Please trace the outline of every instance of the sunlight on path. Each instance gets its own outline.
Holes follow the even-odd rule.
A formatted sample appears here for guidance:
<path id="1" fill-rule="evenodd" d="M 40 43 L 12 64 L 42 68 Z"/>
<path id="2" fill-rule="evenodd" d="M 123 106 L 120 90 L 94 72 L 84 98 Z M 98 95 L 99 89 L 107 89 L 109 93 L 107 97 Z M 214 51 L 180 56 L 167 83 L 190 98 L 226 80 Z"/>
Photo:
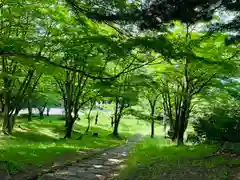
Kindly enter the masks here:
<path id="1" fill-rule="evenodd" d="M 75 163 L 70 166 L 65 167 L 52 173 L 46 174 L 39 179 L 41 180 L 105 180 L 109 178 L 111 177 L 109 176 L 116 176 L 114 172 L 118 166 L 119 167 L 124 161 L 127 157 L 129 152 L 131 151 L 134 146 L 134 144 L 140 140 L 142 136 L 141 135 L 137 135 L 129 138 L 127 143 L 117 148 L 107 150 L 103 153 L 99 155 L 94 156 L 86 160 L 80 161 L 82 162 Z"/>

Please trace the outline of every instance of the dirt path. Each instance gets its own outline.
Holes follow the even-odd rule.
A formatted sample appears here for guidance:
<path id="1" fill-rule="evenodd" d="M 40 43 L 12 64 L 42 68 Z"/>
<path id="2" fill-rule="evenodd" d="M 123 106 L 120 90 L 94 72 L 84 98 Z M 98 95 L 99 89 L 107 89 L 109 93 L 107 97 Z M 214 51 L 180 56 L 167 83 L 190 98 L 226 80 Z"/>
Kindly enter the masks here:
<path id="1" fill-rule="evenodd" d="M 240 180 L 240 167 L 236 168 L 235 167 L 233 175 L 231 176 L 230 180 Z"/>
<path id="2" fill-rule="evenodd" d="M 52 173 L 46 174 L 39 178 L 39 180 L 105 180 L 114 175 L 115 170 L 118 168 L 127 157 L 130 151 L 131 151 L 135 144 L 137 142 L 141 139 L 141 135 L 137 135 L 129 138 L 127 143 L 119 147 L 112 149 L 106 151 L 101 154 L 97 155 L 85 160 L 78 163 L 75 163 L 71 165 L 58 170 Z"/>

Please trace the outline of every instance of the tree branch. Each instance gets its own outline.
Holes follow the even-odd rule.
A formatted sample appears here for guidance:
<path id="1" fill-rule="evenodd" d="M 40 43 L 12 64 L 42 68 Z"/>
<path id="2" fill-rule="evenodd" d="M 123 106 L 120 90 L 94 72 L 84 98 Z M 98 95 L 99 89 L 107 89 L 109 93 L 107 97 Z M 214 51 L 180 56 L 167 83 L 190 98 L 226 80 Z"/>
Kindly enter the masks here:
<path id="1" fill-rule="evenodd" d="M 191 97 L 194 95 L 199 93 L 209 82 L 210 81 L 212 80 L 217 73 L 214 73 L 213 75 L 200 86 L 197 91 L 191 93 L 190 96 Z"/>
<path id="2" fill-rule="evenodd" d="M 51 61 L 51 59 L 43 56 L 33 55 L 29 55 L 22 53 L 5 52 L 1 52 L 1 48 L 0 50 L 0 56 L 5 57 L 18 56 L 22 56 L 26 58 L 31 58 L 36 60 L 36 59 L 44 62 L 54 66 L 62 68 L 67 70 L 74 71 L 80 73 L 81 73 L 86 76 L 92 79 L 105 80 L 112 80 L 116 79 L 122 75 L 140 68 L 149 64 L 159 58 L 159 57 L 156 58 L 148 62 L 133 68 L 129 68 L 133 65 L 133 62 L 131 63 L 120 72 L 118 74 L 114 75 L 111 77 L 102 77 L 91 75 L 91 73 L 88 73 L 82 70 L 78 69 L 77 69 L 74 67 L 62 65 L 55 62 Z"/>

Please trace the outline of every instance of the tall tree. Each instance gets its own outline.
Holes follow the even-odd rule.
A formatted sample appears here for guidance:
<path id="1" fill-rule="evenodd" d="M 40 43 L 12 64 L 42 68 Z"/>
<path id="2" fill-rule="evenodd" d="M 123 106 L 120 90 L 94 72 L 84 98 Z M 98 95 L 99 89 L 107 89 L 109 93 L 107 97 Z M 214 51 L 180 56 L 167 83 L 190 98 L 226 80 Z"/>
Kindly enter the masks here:
<path id="1" fill-rule="evenodd" d="M 236 46 L 228 46 L 224 45 L 224 35 L 217 34 L 209 37 L 190 30 L 190 25 L 184 25 L 185 31 L 180 26 L 170 35 L 169 33 L 169 40 L 174 42 L 175 48 L 175 58 L 172 59 L 168 65 L 158 65 L 159 69 L 158 71 L 165 76 L 161 79 L 163 87 L 163 94 L 164 105 L 170 121 L 171 130 L 173 131 L 172 138 L 174 141 L 176 138 L 179 145 L 183 144 L 183 135 L 187 126 L 189 117 L 192 107 L 192 99 L 204 89 L 212 84 L 215 79 L 232 74 L 236 73 L 237 64 L 235 60 L 240 56 Z M 206 52 L 207 48 L 211 49 Z"/>

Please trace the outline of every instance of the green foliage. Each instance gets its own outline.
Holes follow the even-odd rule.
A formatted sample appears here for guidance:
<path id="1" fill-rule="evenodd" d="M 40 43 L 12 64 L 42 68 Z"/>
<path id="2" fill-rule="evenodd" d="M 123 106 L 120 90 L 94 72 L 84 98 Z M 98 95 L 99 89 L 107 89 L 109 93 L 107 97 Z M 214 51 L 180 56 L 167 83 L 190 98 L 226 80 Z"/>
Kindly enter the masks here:
<path id="1" fill-rule="evenodd" d="M 31 96 L 32 106 L 35 107 L 47 105 L 48 107 L 52 107 L 59 106 L 61 99 L 57 89 L 56 84 L 54 81 L 53 77 L 48 75 L 43 75 L 40 80 L 36 88 Z"/>
<path id="2" fill-rule="evenodd" d="M 239 3 L 223 1 L 211 11 L 212 5 L 216 5 L 219 1 L 200 0 L 193 3 L 188 1 L 146 1 L 96 0 L 84 1 L 30 0 L 26 2 L 21 0 L 3 0 L 0 5 L 1 10 L 0 15 L 0 55 L 1 59 L 0 84 L 1 106 L 5 108 L 5 125 L 10 126 L 11 122 L 7 121 L 11 115 L 17 116 L 18 110 L 31 102 L 33 107 L 54 106 L 62 101 L 69 120 L 66 124 L 71 131 L 79 111 L 87 108 L 91 102 L 107 99 L 115 102 L 115 114 L 119 122 L 121 118 L 120 131 L 127 133 L 135 133 L 134 128 L 141 128 L 137 125 L 144 123 L 139 120 L 148 120 L 159 115 L 162 110 L 167 114 L 171 127 L 169 133 L 175 134 L 177 128 L 187 128 L 188 119 L 194 119 L 196 115 L 198 119 L 194 127 L 198 137 L 193 134 L 188 134 L 188 141 L 196 141 L 200 138 L 218 141 L 240 141 L 240 119 L 238 100 L 235 104 L 232 99 L 239 100 L 239 83 L 230 81 L 239 77 L 239 48 L 235 38 L 226 45 L 224 41 L 229 35 L 218 32 L 221 30 L 230 32 L 234 30 L 238 38 L 239 15 L 235 15 L 232 21 L 224 24 L 215 17 L 215 29 L 209 33 L 204 28 L 200 31 L 193 24 L 201 20 L 211 20 L 216 9 L 223 7 L 231 11 L 237 11 Z M 28 124 L 20 120 L 21 126 L 29 128 L 36 132 L 23 132 L 18 128 L 15 132 L 16 140 L 11 137 L 3 140 L 5 149 L 3 154 L 8 158 L 14 152 L 12 161 L 16 164 L 30 160 L 32 163 L 41 162 L 69 150 L 75 150 L 86 145 L 93 148 L 118 143 L 107 138 L 105 133 L 111 133 L 109 117 L 105 116 L 105 121 L 92 129 L 104 134 L 102 144 L 94 143 L 100 141 L 87 136 L 80 144 L 74 140 L 67 142 L 60 142 L 57 137 L 62 136 L 64 128 L 64 121 L 49 122 L 45 121 L 34 121 Z M 165 156 L 174 161 L 189 150 L 189 156 L 199 156 L 209 152 L 208 147 L 201 152 L 192 152 L 191 148 L 177 148 L 169 146 L 164 150 L 155 145 L 167 142 L 160 139 L 157 143 L 148 139 L 149 144 L 137 147 L 136 153 L 137 161 L 142 162 L 144 167 L 149 163 L 140 158 L 147 158 L 155 162 L 159 159 L 165 161 Z M 73 133 L 74 138 L 78 129 L 86 128 L 86 121 L 83 117 L 82 122 L 77 122 Z M 137 124 L 132 123 L 132 115 L 138 118 Z M 50 149 L 49 154 L 41 158 L 46 149 Z M 146 168 L 148 171 L 156 170 L 154 165 Z M 92 19 L 105 20 L 109 21 L 98 22 Z M 159 154 L 165 154 L 163 159 L 159 158 Z M 114 20 L 125 20 L 123 24 Z M 138 27 L 149 30 L 142 32 Z M 126 27 L 127 22 L 135 23 Z M 209 23 L 200 25 L 205 28 Z M 219 104 L 228 104 L 218 108 Z M 24 147 L 20 146 L 18 142 L 23 143 Z M 30 142 L 23 142 L 26 138 Z M 15 145 L 20 148 L 13 148 Z"/>
<path id="3" fill-rule="evenodd" d="M 134 149 L 131 153 L 126 163 L 126 168 L 122 170 L 118 179 L 121 180 L 132 180 L 136 179 L 141 180 L 149 179 L 153 180 L 164 179 L 178 179 L 182 180 L 187 179 L 198 179 L 204 177 L 204 179 L 226 179 L 229 175 L 231 171 L 231 165 L 239 163 L 239 159 L 229 159 L 229 157 L 213 156 L 209 158 L 203 158 L 209 156 L 216 151 L 216 146 L 212 145 L 204 145 L 204 144 L 193 146 L 185 146 L 177 147 L 172 144 L 168 141 L 161 137 L 153 139 L 147 138 L 141 142 L 136 145 Z"/>
<path id="4" fill-rule="evenodd" d="M 196 133 L 192 132 L 191 132 L 187 134 L 187 137 L 186 142 L 194 144 L 197 144 L 201 142 L 201 140 L 197 135 Z"/>
<path id="5" fill-rule="evenodd" d="M 227 104 L 223 105 L 222 103 L 221 107 L 217 107 L 213 109 L 213 111 L 208 114 L 205 114 L 205 116 L 199 118 L 194 124 L 194 129 L 199 137 L 200 138 L 205 138 L 206 141 L 218 141 L 223 142 L 221 141 L 239 142 L 240 140 L 240 133 L 239 135 L 240 127 L 240 122 L 239 105 L 235 104 Z"/>

